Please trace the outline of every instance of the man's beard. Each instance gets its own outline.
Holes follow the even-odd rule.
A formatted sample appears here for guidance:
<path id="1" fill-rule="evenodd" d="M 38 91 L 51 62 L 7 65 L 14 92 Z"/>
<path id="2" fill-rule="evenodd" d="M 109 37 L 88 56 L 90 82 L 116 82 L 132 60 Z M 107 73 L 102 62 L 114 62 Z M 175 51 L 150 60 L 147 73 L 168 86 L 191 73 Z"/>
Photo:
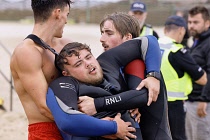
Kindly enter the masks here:
<path id="1" fill-rule="evenodd" d="M 102 69 L 100 69 L 99 74 L 94 76 L 94 77 L 86 79 L 87 80 L 79 81 L 85 83 L 86 84 L 96 86 L 102 83 L 103 79 L 103 73 Z"/>
<path id="2" fill-rule="evenodd" d="M 193 31 L 189 31 L 190 36 L 191 36 L 195 38 L 199 37 L 200 34 L 196 31 L 194 29 Z"/>
<path id="3" fill-rule="evenodd" d="M 101 76 L 96 78 L 90 79 L 83 81 L 82 82 L 86 84 L 96 86 L 100 84 L 100 82 L 101 84 L 103 80 L 103 76 Z"/>

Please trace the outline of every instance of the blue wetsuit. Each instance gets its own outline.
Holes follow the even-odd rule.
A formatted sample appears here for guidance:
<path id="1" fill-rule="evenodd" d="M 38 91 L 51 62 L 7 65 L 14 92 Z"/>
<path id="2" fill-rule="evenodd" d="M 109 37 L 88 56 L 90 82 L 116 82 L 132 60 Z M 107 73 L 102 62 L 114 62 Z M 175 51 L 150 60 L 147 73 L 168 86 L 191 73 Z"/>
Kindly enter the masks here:
<path id="1" fill-rule="evenodd" d="M 154 71 L 159 71 L 160 65 L 160 55 L 153 55 L 152 51 L 159 51 L 159 47 L 155 38 L 151 36 L 148 36 L 141 39 L 131 40 L 124 43 L 117 47 L 105 52 L 97 58 L 103 70 L 104 74 L 104 82 L 96 87 L 91 86 L 80 83 L 72 77 L 61 77 L 52 82 L 50 85 L 47 96 L 47 104 L 51 111 L 54 117 L 56 123 L 60 130 L 63 132 L 73 135 L 72 139 L 82 137 L 85 139 L 90 139 L 86 137 L 95 137 L 97 140 L 97 136 L 115 134 L 117 131 L 116 123 L 112 121 L 99 120 L 93 117 L 101 118 L 102 117 L 115 115 L 117 112 L 121 112 L 123 116 L 121 117 L 126 121 L 131 121 L 134 127 L 135 123 L 132 119 L 129 114 L 126 110 L 146 105 L 147 101 L 147 90 L 145 89 L 138 91 L 135 90 L 127 91 L 129 87 L 128 87 L 119 70 L 133 60 L 138 59 L 144 59 L 147 66 L 147 72 Z M 94 117 L 89 116 L 77 111 L 77 102 L 78 96 L 82 95 L 90 96 L 95 98 L 95 104 L 97 111 L 103 111 L 94 115 Z M 111 83 L 115 88 L 108 91 L 104 90 L 106 86 L 105 82 Z M 106 101 L 112 101 L 112 103 L 107 104 Z M 132 104 L 127 103 L 132 101 Z M 149 52 L 147 55 L 147 51 Z M 152 62 L 156 62 L 155 64 Z M 121 93 L 118 95 L 116 94 Z"/>

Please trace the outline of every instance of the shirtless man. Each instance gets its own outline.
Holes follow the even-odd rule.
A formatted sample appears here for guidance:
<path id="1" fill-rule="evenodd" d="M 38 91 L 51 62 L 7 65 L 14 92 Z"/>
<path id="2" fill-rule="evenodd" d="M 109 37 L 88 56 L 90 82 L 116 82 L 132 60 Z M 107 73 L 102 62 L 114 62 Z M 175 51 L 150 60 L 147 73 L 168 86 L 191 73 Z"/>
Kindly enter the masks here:
<path id="1" fill-rule="evenodd" d="M 31 140 L 46 140 L 61 140 L 62 138 L 55 124 L 51 113 L 46 104 L 46 95 L 49 83 L 59 76 L 58 72 L 54 65 L 55 54 L 34 43 L 31 39 L 25 39 L 16 47 L 14 51 L 11 59 L 10 66 L 15 87 L 17 93 L 22 104 L 29 123 L 28 132 L 29 130 L 28 139 Z M 71 41 L 67 39 L 62 39 L 63 28 L 67 22 L 67 18 L 69 14 L 70 8 L 71 0 L 52 0 L 48 1 L 38 0 L 32 0 L 31 3 L 34 14 L 34 18 L 35 24 L 32 33 L 42 39 L 46 43 L 52 47 L 56 52 L 60 52 L 63 46 Z M 128 132 L 128 125 L 117 116 L 116 120 L 118 127 L 124 128 L 123 131 L 122 136 Z"/>

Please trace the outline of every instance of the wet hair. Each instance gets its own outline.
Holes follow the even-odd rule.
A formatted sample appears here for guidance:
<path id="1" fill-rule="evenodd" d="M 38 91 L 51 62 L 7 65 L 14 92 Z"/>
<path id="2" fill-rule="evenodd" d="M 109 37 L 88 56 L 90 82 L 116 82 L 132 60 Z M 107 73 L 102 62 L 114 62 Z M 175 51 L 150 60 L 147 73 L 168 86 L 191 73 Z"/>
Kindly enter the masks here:
<path id="1" fill-rule="evenodd" d="M 59 71 L 63 71 L 64 69 L 64 65 L 69 65 L 69 64 L 66 57 L 72 57 L 70 56 L 74 55 L 79 57 L 80 54 L 79 53 L 80 50 L 84 50 L 84 49 L 90 52 L 91 54 L 91 50 L 89 46 L 88 45 L 76 42 L 71 42 L 73 43 L 69 43 L 65 45 L 59 54 L 56 58 L 55 63 L 56 66 L 58 67 Z"/>
<path id="2" fill-rule="evenodd" d="M 120 34 L 122 38 L 129 33 L 133 36 L 131 37 L 134 38 L 139 37 L 140 33 L 140 26 L 138 20 L 134 17 L 130 15 L 129 15 L 126 13 L 121 12 L 118 12 L 108 15 L 105 16 L 100 23 L 100 28 L 101 32 L 104 25 L 105 22 L 109 20 L 112 21 L 116 29 Z"/>
<path id="3" fill-rule="evenodd" d="M 31 6 L 33 11 L 34 17 L 35 22 L 41 22 L 45 21 L 50 17 L 51 13 L 54 9 L 59 8 L 62 10 L 64 10 L 64 6 L 65 7 L 68 5 L 70 8 L 70 4 L 74 3 L 70 0 L 31 0 Z"/>
<path id="4" fill-rule="evenodd" d="M 202 6 L 197 6 L 195 7 L 190 10 L 189 10 L 188 14 L 191 16 L 194 16 L 198 14 L 201 14 L 204 20 L 205 21 L 209 20 L 209 14 L 208 9 Z"/>

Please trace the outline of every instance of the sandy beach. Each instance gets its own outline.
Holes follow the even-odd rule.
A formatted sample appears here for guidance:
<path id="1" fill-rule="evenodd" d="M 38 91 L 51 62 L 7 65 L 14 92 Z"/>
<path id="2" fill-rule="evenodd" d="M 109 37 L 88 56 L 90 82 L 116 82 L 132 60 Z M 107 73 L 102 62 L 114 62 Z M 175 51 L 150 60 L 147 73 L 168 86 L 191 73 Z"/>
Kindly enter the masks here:
<path id="1" fill-rule="evenodd" d="M 28 23 L 15 22 L 0 22 L 0 71 L 4 75 L 0 74 L 0 98 L 4 98 L 4 106 L 7 110 L 5 111 L 0 110 L 0 140 L 27 140 L 27 127 L 28 123 L 22 106 L 16 93 L 15 90 L 10 91 L 10 82 L 9 84 L 11 74 L 10 73 L 9 63 L 10 61 L 10 56 L 18 43 L 22 40 L 29 34 L 32 32 L 33 25 Z M 67 25 L 64 29 L 64 37 L 67 37 L 75 41 L 81 42 L 90 45 L 93 55 L 97 57 L 103 50 L 99 41 L 100 37 L 100 31 L 98 25 L 87 25 L 82 24 L 78 25 Z M 162 35 L 162 29 L 157 28 L 159 34 Z M 11 105 L 12 102 L 12 107 Z"/>

